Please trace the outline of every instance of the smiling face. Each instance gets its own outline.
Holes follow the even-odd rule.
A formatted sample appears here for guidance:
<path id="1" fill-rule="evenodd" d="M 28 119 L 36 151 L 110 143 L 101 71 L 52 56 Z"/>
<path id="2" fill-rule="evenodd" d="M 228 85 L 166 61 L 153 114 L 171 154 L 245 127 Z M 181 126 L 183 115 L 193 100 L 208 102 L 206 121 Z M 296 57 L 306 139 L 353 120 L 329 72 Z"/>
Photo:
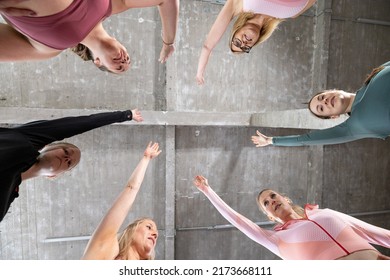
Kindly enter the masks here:
<path id="1" fill-rule="evenodd" d="M 272 190 L 264 190 L 260 195 L 258 199 L 258 203 L 263 211 L 265 212 L 270 219 L 280 222 L 284 222 L 290 219 L 290 217 L 295 213 L 291 206 L 290 202 L 287 198 Z"/>
<path id="2" fill-rule="evenodd" d="M 231 44 L 231 50 L 234 52 L 243 52 L 243 51 L 247 52 L 256 44 L 259 39 L 261 27 L 259 25 L 251 23 L 248 22 L 234 34 Z"/>
<path id="3" fill-rule="evenodd" d="M 149 259 L 152 254 L 154 254 L 154 250 L 158 238 L 158 234 L 157 227 L 154 221 L 149 219 L 145 219 L 138 224 L 134 232 L 132 240 L 132 245 L 142 259 Z"/>
<path id="4" fill-rule="evenodd" d="M 60 174 L 73 168 L 79 163 L 81 155 L 80 150 L 76 146 L 68 144 L 55 144 L 44 147 L 41 152 L 38 158 L 39 163 L 42 169 L 45 170 L 45 176 L 55 176 Z"/>
<path id="5" fill-rule="evenodd" d="M 309 108 L 312 113 L 320 117 L 330 117 L 332 118 L 337 117 L 347 112 L 347 108 L 349 104 L 343 91 L 339 90 L 332 90 L 323 92 L 316 95 L 312 98 L 309 104 Z"/>

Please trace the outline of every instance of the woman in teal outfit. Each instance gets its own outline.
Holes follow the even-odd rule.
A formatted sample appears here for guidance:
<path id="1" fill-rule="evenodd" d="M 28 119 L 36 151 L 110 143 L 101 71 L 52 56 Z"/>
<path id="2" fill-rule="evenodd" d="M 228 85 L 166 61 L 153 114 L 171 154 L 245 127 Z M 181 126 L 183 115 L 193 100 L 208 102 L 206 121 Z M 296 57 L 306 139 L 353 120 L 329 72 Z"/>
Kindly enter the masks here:
<path id="1" fill-rule="evenodd" d="M 319 130 L 314 130 L 306 134 L 274 137 L 269 137 L 257 131 L 257 135 L 252 136 L 252 141 L 257 147 L 261 147 L 269 145 L 280 146 L 326 145 L 343 143 L 365 138 L 375 138 L 386 139 L 390 134 L 390 61 L 372 71 L 361 88 L 355 93 L 346 92 L 342 90 L 326 90 L 315 95 L 309 102 L 309 110 L 318 117 L 323 118 L 336 118 L 343 114 L 348 114 L 349 118 L 344 122 L 336 126 L 327 129 Z"/>

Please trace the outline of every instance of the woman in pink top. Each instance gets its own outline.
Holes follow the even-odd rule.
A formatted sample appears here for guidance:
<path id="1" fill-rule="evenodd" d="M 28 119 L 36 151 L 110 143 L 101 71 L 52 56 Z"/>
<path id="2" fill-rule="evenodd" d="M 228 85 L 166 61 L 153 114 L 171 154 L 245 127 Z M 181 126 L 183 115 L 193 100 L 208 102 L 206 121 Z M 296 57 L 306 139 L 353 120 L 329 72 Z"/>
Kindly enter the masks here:
<path id="1" fill-rule="evenodd" d="M 224 218 L 254 241 L 265 247 L 282 259 L 293 260 L 340 260 L 344 259 L 357 260 L 390 260 L 390 257 L 384 256 L 370 244 L 374 244 L 390 248 L 390 231 L 364 222 L 348 215 L 329 209 L 318 209 L 318 206 L 307 204 L 304 209 L 293 204 L 291 200 L 275 191 L 267 189 L 259 193 L 257 200 L 259 207 L 268 217 L 272 221 L 279 223 L 273 230 L 263 229 L 256 224 L 232 209 L 211 189 L 206 178 L 202 176 L 196 176 L 194 182 L 196 187 L 203 192 Z"/>
<path id="2" fill-rule="evenodd" d="M 229 46 L 232 52 L 237 53 L 249 53 L 252 47 L 268 39 L 281 21 L 286 18 L 293 18 L 297 17 L 306 11 L 314 4 L 316 0 L 227 0 L 210 30 L 204 43 L 200 55 L 196 77 L 197 83 L 200 85 L 204 84 L 204 73 L 211 53 L 222 37 L 233 18 L 238 16 L 233 26 L 229 42 Z"/>
<path id="3" fill-rule="evenodd" d="M 130 63 L 130 58 L 125 47 L 108 34 L 101 23 L 112 14 L 117 14 L 132 8 L 138 8 L 158 6 L 162 23 L 162 49 L 158 60 L 163 64 L 174 51 L 174 44 L 177 28 L 179 8 L 179 0 L 145 0 L 141 1 L 133 0 L 2 0 L 0 4 L 0 12 L 8 24 L 0 24 L 0 61 L 23 61 L 48 59 L 56 56 L 66 49 L 71 48 L 85 60 L 90 60 L 102 70 L 118 73 L 128 70 Z"/>
<path id="4" fill-rule="evenodd" d="M 132 206 L 140 189 L 142 183 L 148 166 L 151 160 L 157 157 L 162 152 L 159 148 L 159 144 L 150 142 L 146 148 L 141 159 L 133 172 L 124 188 L 105 215 L 96 229 L 88 243 L 84 253 L 81 259 L 108 260 L 152 260 L 155 256 L 155 248 L 158 237 L 157 227 L 154 221 L 149 218 L 144 218 L 138 219 L 126 227 L 118 237 L 118 233 Z"/>

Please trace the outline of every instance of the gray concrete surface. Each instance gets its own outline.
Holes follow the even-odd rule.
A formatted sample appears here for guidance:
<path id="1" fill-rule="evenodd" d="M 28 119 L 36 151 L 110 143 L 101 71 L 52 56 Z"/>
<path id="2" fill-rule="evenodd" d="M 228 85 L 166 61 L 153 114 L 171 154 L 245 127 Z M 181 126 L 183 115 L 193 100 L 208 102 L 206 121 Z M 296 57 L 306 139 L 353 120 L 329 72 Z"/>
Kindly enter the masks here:
<path id="1" fill-rule="evenodd" d="M 285 21 L 269 40 L 246 55 L 234 55 L 228 52 L 226 35 L 212 55 L 206 73 L 206 84 L 200 88 L 195 81 L 197 62 L 203 40 L 222 6 L 209 1 L 181 0 L 179 27 L 175 53 L 165 66 L 156 61 L 161 47 L 159 15 L 155 8 L 135 9 L 107 19 L 104 26 L 129 49 L 133 65 L 132 69 L 123 75 L 112 75 L 95 70 L 93 66 L 80 60 L 68 50 L 55 58 L 43 62 L 0 63 L 0 120 L 2 127 L 35 120 L 112 110 L 138 108 L 143 112 L 145 123 L 126 123 L 107 126 L 67 139 L 82 149 L 82 160 L 77 168 L 55 180 L 40 178 L 27 181 L 22 184 L 19 198 L 13 204 L 11 210 L 0 225 L 0 259 L 79 259 L 95 227 L 125 183 L 149 141 L 158 141 L 164 151 L 150 166 L 134 207 L 128 217 L 128 223 L 139 216 L 151 216 L 157 222 L 160 234 L 157 250 L 157 259 L 278 259 L 274 255 L 231 226 L 192 184 L 193 176 L 204 174 L 217 193 L 237 211 L 265 227 L 272 226 L 257 209 L 255 198 L 261 188 L 274 188 L 286 193 L 298 204 L 313 203 L 351 214 L 378 226 L 390 229 L 389 140 L 367 139 L 339 145 L 289 148 L 283 147 L 255 148 L 249 138 L 259 129 L 268 135 L 285 135 L 305 132 L 310 129 L 332 126 L 338 122 L 321 122 L 311 117 L 304 109 L 313 92 L 327 88 L 337 88 L 356 91 L 371 69 L 390 59 L 390 2 L 386 0 L 318 0 L 316 5 L 299 18 Z M 383 252 L 390 255 L 390 250 L 379 248 Z"/>

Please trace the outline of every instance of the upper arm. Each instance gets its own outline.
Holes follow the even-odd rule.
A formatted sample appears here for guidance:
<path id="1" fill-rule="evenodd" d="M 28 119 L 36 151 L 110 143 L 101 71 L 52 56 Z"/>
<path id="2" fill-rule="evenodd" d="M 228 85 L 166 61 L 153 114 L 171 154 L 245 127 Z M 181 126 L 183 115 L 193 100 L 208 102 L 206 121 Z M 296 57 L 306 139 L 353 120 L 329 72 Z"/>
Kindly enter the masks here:
<path id="1" fill-rule="evenodd" d="M 220 40 L 223 35 L 225 32 L 231 21 L 236 14 L 237 10 L 234 4 L 235 2 L 232 0 L 228 0 L 218 15 L 210 30 L 204 43 L 204 47 L 210 50 L 214 48 Z"/>

